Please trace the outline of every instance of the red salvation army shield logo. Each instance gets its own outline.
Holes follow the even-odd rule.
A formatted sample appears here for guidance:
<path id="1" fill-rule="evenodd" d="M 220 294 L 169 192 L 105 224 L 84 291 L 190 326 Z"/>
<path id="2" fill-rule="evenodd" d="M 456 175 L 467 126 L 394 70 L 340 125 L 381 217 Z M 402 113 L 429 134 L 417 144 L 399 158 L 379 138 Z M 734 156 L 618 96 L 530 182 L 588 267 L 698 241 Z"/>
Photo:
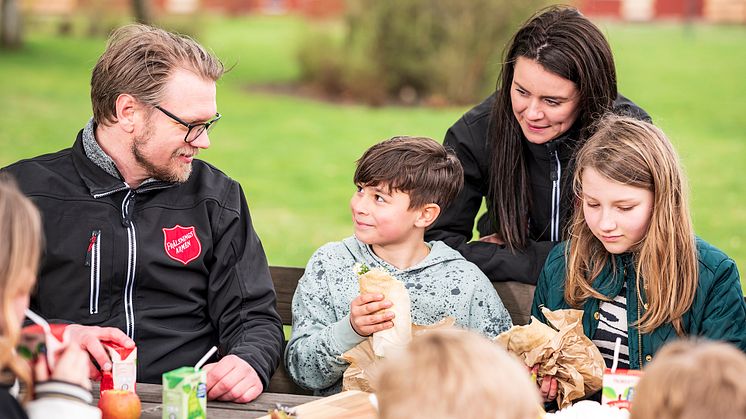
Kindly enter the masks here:
<path id="1" fill-rule="evenodd" d="M 164 249 L 169 257 L 184 264 L 185 265 L 199 256 L 201 252 L 201 244 L 197 236 L 196 230 L 194 226 L 184 227 L 177 225 L 171 228 L 163 228 L 164 238 Z"/>

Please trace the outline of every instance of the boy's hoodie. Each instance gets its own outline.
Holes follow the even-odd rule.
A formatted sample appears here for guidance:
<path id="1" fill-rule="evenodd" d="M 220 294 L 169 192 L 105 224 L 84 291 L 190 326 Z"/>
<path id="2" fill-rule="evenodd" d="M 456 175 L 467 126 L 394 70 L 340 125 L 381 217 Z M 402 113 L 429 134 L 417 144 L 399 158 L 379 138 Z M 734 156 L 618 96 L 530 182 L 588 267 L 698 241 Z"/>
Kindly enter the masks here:
<path id="1" fill-rule="evenodd" d="M 476 266 L 441 241 L 428 242 L 431 251 L 421 262 L 407 269 L 400 270 L 375 255 L 370 247 L 353 236 L 340 242 L 328 243 L 317 250 L 308 262 L 304 275 L 300 280 L 293 299 L 293 332 L 285 352 L 285 365 L 295 382 L 322 395 L 330 394 L 341 391 L 341 378 L 349 363 L 338 357 L 367 338 L 355 333 L 349 319 L 350 303 L 360 294 L 357 276 L 353 271 L 353 264 L 360 262 L 371 268 L 382 267 L 405 285 L 410 295 L 412 320 L 416 324 L 429 325 L 449 316 L 455 318 L 457 325 L 477 331 L 488 337 L 493 337 L 511 327 L 511 319 L 490 281 Z"/>

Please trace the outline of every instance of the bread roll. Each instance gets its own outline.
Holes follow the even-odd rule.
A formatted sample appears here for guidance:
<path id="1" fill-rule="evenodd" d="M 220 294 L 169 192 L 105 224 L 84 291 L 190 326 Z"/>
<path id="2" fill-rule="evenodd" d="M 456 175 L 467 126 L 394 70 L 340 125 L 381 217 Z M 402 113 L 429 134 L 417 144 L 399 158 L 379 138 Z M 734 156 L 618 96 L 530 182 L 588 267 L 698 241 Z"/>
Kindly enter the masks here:
<path id="1" fill-rule="evenodd" d="M 372 337 L 372 346 L 376 356 L 382 357 L 402 349 L 411 341 L 412 334 L 411 329 L 411 304 L 408 292 L 403 283 L 397 280 L 381 268 L 374 268 L 359 276 L 360 293 L 376 293 L 384 295 L 384 299 L 389 300 L 393 304 L 390 309 L 395 315 L 393 322 L 395 327 L 374 333 Z"/>

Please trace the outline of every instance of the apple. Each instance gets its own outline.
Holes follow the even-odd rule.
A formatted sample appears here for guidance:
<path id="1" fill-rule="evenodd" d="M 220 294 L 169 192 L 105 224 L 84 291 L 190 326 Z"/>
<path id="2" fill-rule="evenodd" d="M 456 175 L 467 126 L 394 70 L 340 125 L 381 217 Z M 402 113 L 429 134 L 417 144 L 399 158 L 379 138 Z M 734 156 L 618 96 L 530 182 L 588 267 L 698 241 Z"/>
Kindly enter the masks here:
<path id="1" fill-rule="evenodd" d="M 106 390 L 101 393 L 98 406 L 102 412 L 102 419 L 136 419 L 140 418 L 141 412 L 141 403 L 137 394 L 131 391 L 123 390 Z"/>

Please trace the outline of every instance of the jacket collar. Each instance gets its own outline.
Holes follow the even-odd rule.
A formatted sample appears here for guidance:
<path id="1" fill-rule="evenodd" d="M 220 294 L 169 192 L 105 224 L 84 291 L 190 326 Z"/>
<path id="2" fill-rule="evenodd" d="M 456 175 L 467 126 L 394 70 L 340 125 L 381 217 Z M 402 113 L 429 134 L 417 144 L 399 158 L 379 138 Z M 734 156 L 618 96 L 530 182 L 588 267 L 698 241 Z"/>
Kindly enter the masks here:
<path id="1" fill-rule="evenodd" d="M 538 161 L 545 161 L 554 160 L 553 151 L 558 151 L 560 159 L 564 161 L 570 158 L 574 149 L 576 143 L 579 136 L 579 129 L 574 124 L 570 129 L 556 138 L 543 144 L 536 144 L 530 142 L 522 135 L 523 144 L 530 154 Z"/>
<path id="2" fill-rule="evenodd" d="M 113 159 L 104 152 L 93 137 L 94 126 L 91 120 L 88 125 L 78 133 L 76 140 L 72 147 L 72 158 L 75 168 L 91 194 L 96 199 L 131 188 L 121 177 L 113 163 Z M 137 188 L 135 192 L 144 192 L 156 189 L 161 189 L 176 186 L 177 183 L 149 179 Z M 87 153 L 90 149 L 91 154 Z"/>

